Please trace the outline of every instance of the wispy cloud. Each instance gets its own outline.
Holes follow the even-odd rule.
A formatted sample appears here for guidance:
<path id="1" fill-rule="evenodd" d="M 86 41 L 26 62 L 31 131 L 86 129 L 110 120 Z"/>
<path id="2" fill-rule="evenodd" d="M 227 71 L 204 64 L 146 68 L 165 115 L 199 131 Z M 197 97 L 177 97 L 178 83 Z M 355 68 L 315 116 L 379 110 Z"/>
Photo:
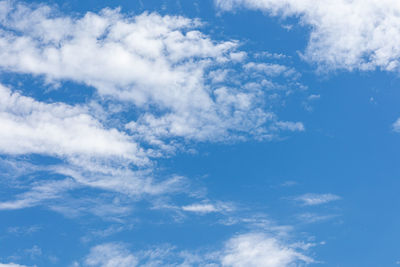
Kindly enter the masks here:
<path id="1" fill-rule="evenodd" d="M 89 266 L 112 267 L 133 267 L 138 266 L 138 261 L 137 257 L 130 253 L 122 244 L 112 243 L 107 244 L 99 245 L 92 248 L 90 254 L 86 257 L 85 261 L 85 265 Z"/>
<path id="2" fill-rule="evenodd" d="M 393 131 L 400 133 L 400 118 L 396 120 L 392 125 Z"/>
<path id="3" fill-rule="evenodd" d="M 65 179 L 65 180 L 40 183 L 33 185 L 30 191 L 20 194 L 16 196 L 16 200 L 12 200 L 3 202 L 0 202 L 0 210 L 9 210 L 20 209 L 34 206 L 39 204 L 44 201 L 53 200 L 61 197 L 64 192 L 71 189 L 75 187 L 76 185 L 72 179 Z"/>
<path id="4" fill-rule="evenodd" d="M 341 199 L 341 197 L 333 194 L 315 194 L 310 193 L 299 196 L 293 198 L 294 200 L 302 205 L 308 206 L 312 206 L 324 204 Z"/>
<path id="5" fill-rule="evenodd" d="M 0 267 L 27 267 L 29 266 L 17 264 L 15 263 L 0 263 Z"/>
<path id="6" fill-rule="evenodd" d="M 41 230 L 42 230 L 42 227 L 38 225 L 33 225 L 31 226 L 16 226 L 8 227 L 7 229 L 7 233 L 15 235 L 22 235 L 20 236 L 28 235 L 32 235 L 32 234 Z"/>
<path id="7" fill-rule="evenodd" d="M 202 214 L 220 212 L 227 212 L 232 211 L 236 208 L 231 204 L 220 202 L 216 202 L 218 203 L 197 203 L 184 206 L 180 207 L 183 211 L 197 213 Z"/>
<path id="8" fill-rule="evenodd" d="M 303 213 L 298 215 L 297 216 L 297 217 L 301 222 L 306 223 L 314 223 L 326 221 L 330 220 L 339 216 L 340 215 L 334 214 L 326 214 L 308 213 Z"/>

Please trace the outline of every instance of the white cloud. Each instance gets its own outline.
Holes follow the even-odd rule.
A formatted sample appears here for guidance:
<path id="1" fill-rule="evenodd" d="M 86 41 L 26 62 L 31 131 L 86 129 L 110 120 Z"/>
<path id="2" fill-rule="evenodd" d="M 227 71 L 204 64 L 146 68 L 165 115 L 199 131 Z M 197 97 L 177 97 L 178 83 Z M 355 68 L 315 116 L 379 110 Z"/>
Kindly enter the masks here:
<path id="1" fill-rule="evenodd" d="M 0 86 L 0 123 L 2 126 L 0 129 L 0 153 L 12 155 L 29 154 L 35 153 L 61 157 L 73 157 L 77 156 L 116 157 L 124 158 L 138 165 L 146 164 L 148 161 L 144 152 L 125 134 L 115 129 L 105 129 L 100 122 L 91 116 L 87 110 L 79 106 L 72 106 L 61 103 L 54 103 L 50 104 L 36 101 L 32 98 L 23 96 L 1 85 Z"/>
<path id="2" fill-rule="evenodd" d="M 247 266 L 264 267 L 272 267 L 291 266 L 298 263 L 310 263 L 314 261 L 307 256 L 304 255 L 289 245 L 285 244 L 273 237 L 260 233 L 250 233 L 248 234 L 238 235 L 227 242 L 223 251 L 221 260 L 222 266 L 243 267 Z"/>
<path id="3" fill-rule="evenodd" d="M 77 186 L 75 182 L 71 179 L 66 179 L 59 181 L 54 181 L 38 183 L 34 184 L 29 191 L 16 196 L 16 200 L 0 202 L 0 210 L 9 210 L 20 209 L 35 206 L 41 204 L 43 201 L 52 200 L 62 197 L 64 192 L 72 189 Z"/>
<path id="4" fill-rule="evenodd" d="M 6 263 L 0 263 L 0 267 L 27 267 L 26 265 L 22 265 L 13 263 L 9 263 L 5 264 Z"/>
<path id="5" fill-rule="evenodd" d="M 292 75 L 296 73 L 296 71 L 292 69 L 290 69 L 286 66 L 278 64 L 274 64 L 268 63 L 270 64 L 264 63 L 258 63 L 250 62 L 245 65 L 244 66 L 245 69 L 251 71 L 255 71 L 262 72 L 269 76 L 276 76 L 284 74 L 282 75 L 288 76 Z"/>
<path id="6" fill-rule="evenodd" d="M 180 208 L 184 211 L 202 214 L 212 213 L 221 212 L 226 212 L 234 210 L 233 206 L 229 204 L 220 202 L 216 202 L 218 203 L 196 203 L 189 205 L 183 206 Z"/>
<path id="7" fill-rule="evenodd" d="M 31 225 L 33 226 L 15 226 L 7 228 L 7 233 L 19 236 L 20 235 L 22 236 L 27 235 L 31 235 L 36 232 L 40 231 L 42 229 L 40 226 L 36 225 Z"/>
<path id="8" fill-rule="evenodd" d="M 262 99 L 264 94 L 263 90 L 243 90 L 240 85 L 236 87 L 218 86 L 210 82 L 217 71 L 237 63 L 241 67 L 242 61 L 246 59 L 246 53 L 237 49 L 238 45 L 237 41 L 216 41 L 200 32 L 197 28 L 202 24 L 198 21 L 177 16 L 161 16 L 155 13 L 144 13 L 138 16 L 130 17 L 125 16 L 118 10 L 103 9 L 99 14 L 89 13 L 79 19 L 60 15 L 53 9 L 44 5 L 37 9 L 25 4 L 14 5 L 4 1 L 0 7 L 2 15 L 0 22 L 4 28 L 0 35 L 0 67 L 9 71 L 43 76 L 49 81 L 58 81 L 69 80 L 95 87 L 100 95 L 131 103 L 142 109 L 138 120 L 127 124 L 127 128 L 134 134 L 154 145 L 163 145 L 162 138 L 180 137 L 201 141 L 226 139 L 238 136 L 252 135 L 261 138 L 270 137 L 268 126 L 277 120 L 273 113 L 265 109 Z M 288 72 L 289 68 L 280 65 L 264 64 L 274 76 Z"/>
<path id="9" fill-rule="evenodd" d="M 47 181 L 37 181 L 29 185 L 31 189 L 24 193 L 17 195 L 15 200 L 0 202 L 0 209 L 17 209 L 35 206 L 51 199 L 57 199 L 63 196 L 66 191 L 85 186 L 120 192 L 132 196 L 140 196 L 144 194 L 154 195 L 182 189 L 184 178 L 175 176 L 156 183 L 150 174 L 152 161 L 147 157 L 147 152 L 140 148 L 131 136 L 116 129 L 108 129 L 92 116 L 85 107 L 68 105 L 61 103 L 46 103 L 37 101 L 32 98 L 23 96 L 5 87 L 0 85 L 0 145 L 0 153 L 13 156 L 32 154 L 38 154 L 56 157 L 64 162 L 55 165 L 35 167 L 30 164 L 15 160 L 8 160 L 2 161 L 2 166 L 13 170 L 18 167 L 29 167 L 25 171 L 31 172 L 37 170 L 61 174 L 74 179 Z M 136 166 L 137 170 L 131 170 L 130 165 Z"/>
<path id="10" fill-rule="evenodd" d="M 259 232 L 249 232 L 251 233 L 236 235 L 225 242 L 220 250 L 212 251 L 205 251 L 193 253 L 189 251 L 178 251 L 175 247 L 169 246 L 162 246 L 146 250 L 132 252 L 123 244 L 108 243 L 96 246 L 92 248 L 84 263 L 88 266 L 112 267 L 117 266 L 148 266 L 222 266 L 239 267 L 245 266 L 264 267 L 274 267 L 299 266 L 314 262 L 313 259 L 305 255 L 305 251 L 310 248 L 313 244 L 296 243 L 290 244 L 276 237 Z"/>
<path id="11" fill-rule="evenodd" d="M 324 215 L 313 213 L 303 213 L 296 216 L 301 221 L 305 223 L 315 223 L 329 220 L 339 216 L 336 214 L 332 214 Z"/>
<path id="12" fill-rule="evenodd" d="M 397 121 L 392 124 L 393 130 L 394 131 L 399 133 L 400 131 L 400 118 L 396 120 Z"/>
<path id="13" fill-rule="evenodd" d="M 294 198 L 294 200 L 302 204 L 302 205 L 311 206 L 319 205 L 324 204 L 341 199 L 339 196 L 332 194 L 315 194 L 309 193 Z"/>
<path id="14" fill-rule="evenodd" d="M 25 254 L 29 255 L 32 259 L 42 255 L 42 249 L 36 245 L 35 244 L 32 248 L 28 249 L 26 249 L 24 250 Z"/>
<path id="15" fill-rule="evenodd" d="M 182 210 L 184 211 L 188 211 L 198 213 L 204 213 L 217 212 L 218 210 L 218 208 L 211 204 L 191 204 L 193 205 L 182 206 Z"/>
<path id="16" fill-rule="evenodd" d="M 287 130 L 294 131 L 305 131 L 305 128 L 303 124 L 304 123 L 296 122 L 281 121 L 276 123 L 276 127 L 279 127 L 277 128 Z"/>
<path id="17" fill-rule="evenodd" d="M 311 101 L 320 99 L 320 95 L 318 94 L 310 94 L 312 95 L 308 96 L 307 100 Z"/>
<path id="18" fill-rule="evenodd" d="M 137 266 L 138 261 L 136 257 L 129 252 L 123 245 L 115 243 L 109 243 L 107 244 L 99 245 L 91 249 L 90 254 L 86 258 L 84 263 L 88 266 L 111 267 L 133 267 Z"/>
<path id="19" fill-rule="evenodd" d="M 157 180 L 154 173 L 157 158 L 185 147 L 188 141 L 227 141 L 254 138 L 258 140 L 275 138 L 281 131 L 305 131 L 302 122 L 281 121 L 271 110 L 272 104 L 265 101 L 276 84 L 272 79 L 279 76 L 297 83 L 298 73 L 291 67 L 251 59 L 247 53 L 239 50 L 237 41 L 217 41 L 199 31 L 202 23 L 198 20 L 175 16 L 164 16 L 154 13 L 146 13 L 136 16 L 126 16 L 118 9 L 104 9 L 97 14 L 89 12 L 82 16 L 68 16 L 45 4 L 33 5 L 15 1 L 0 1 L 0 69 L 4 71 L 41 77 L 48 83 L 69 81 L 94 87 L 97 93 L 89 104 L 72 104 L 44 102 L 0 86 L 0 154 L 15 157 L 34 154 L 45 155 L 59 159 L 61 163 L 41 167 L 39 171 L 66 176 L 65 180 L 25 182 L 24 186 L 31 188 L 26 192 L 17 194 L 13 200 L 0 202 L 0 209 L 16 209 L 38 205 L 53 199 L 52 209 L 70 213 L 72 209 L 55 201 L 66 196 L 68 191 L 84 186 L 121 193 L 134 198 L 146 195 L 157 195 L 183 190 L 186 186 L 186 179 L 174 174 Z M 183 206 L 181 210 L 195 212 L 208 212 L 226 210 L 225 206 Z M 122 112 L 135 110 L 136 117 L 124 121 Z M 281 85 L 272 95 L 276 99 L 285 94 Z M 8 160 L 7 167 L 15 169 L 12 160 Z M 106 101 L 112 102 L 113 107 L 107 108 Z M 36 167 L 32 165 L 29 170 L 34 172 Z"/>
<path id="20" fill-rule="evenodd" d="M 310 36 L 308 45 L 304 55 L 306 59 L 317 63 L 321 66 L 328 69 L 344 69 L 351 70 L 355 69 L 366 70 L 371 70 L 378 68 L 385 70 L 399 70 L 400 47 L 400 3 L 396 0 L 323 0 L 319 1 L 309 0 L 215 0 L 216 4 L 223 10 L 232 10 L 240 7 L 261 10 L 273 16 L 294 16 L 299 18 L 302 24 L 310 26 Z"/>

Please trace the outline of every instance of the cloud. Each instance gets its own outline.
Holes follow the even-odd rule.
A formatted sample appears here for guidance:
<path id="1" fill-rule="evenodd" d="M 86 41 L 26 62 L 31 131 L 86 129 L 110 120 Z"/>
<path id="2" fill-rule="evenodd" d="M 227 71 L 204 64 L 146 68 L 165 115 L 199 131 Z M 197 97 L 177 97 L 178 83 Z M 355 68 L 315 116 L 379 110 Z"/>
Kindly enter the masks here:
<path id="1" fill-rule="evenodd" d="M 245 70 L 254 63 L 248 62 L 244 65 L 246 53 L 238 50 L 238 41 L 217 41 L 202 33 L 197 29 L 202 26 L 200 21 L 177 16 L 164 16 L 154 13 L 146 13 L 136 16 L 126 16 L 117 9 L 104 9 L 97 14 L 88 12 L 82 17 L 63 16 L 56 10 L 45 5 L 36 7 L 21 3 L 17 4 L 2 0 L 0 7 L 1 12 L 0 23 L 3 28 L 0 34 L 0 68 L 8 71 L 45 77 L 48 82 L 60 82 L 68 80 L 94 87 L 101 96 L 135 105 L 141 112 L 137 119 L 127 124 L 126 128 L 133 134 L 153 145 L 163 146 L 166 138 L 182 138 L 199 141 L 211 141 L 250 136 L 269 139 L 273 131 L 267 126 L 277 121 L 275 114 L 267 110 L 263 100 L 265 92 L 260 89 L 244 89 L 244 84 L 228 86 L 230 78 L 222 78 L 224 85 L 214 84 L 212 78 L 218 71 L 233 67 Z M 294 70 L 281 65 L 259 64 L 260 71 L 267 72 L 274 76 L 286 75 Z"/>
<path id="2" fill-rule="evenodd" d="M 184 211 L 188 211 L 196 213 L 205 213 L 216 212 L 220 210 L 212 204 L 191 204 L 193 205 L 182 206 L 182 210 Z"/>
<path id="3" fill-rule="evenodd" d="M 24 265 L 14 264 L 16 263 L 11 263 L 3 264 L 5 263 L 0 263 L 0 267 L 27 267 L 29 266 Z"/>
<path id="4" fill-rule="evenodd" d="M 111 267 L 133 267 L 137 266 L 138 261 L 136 257 L 129 252 L 123 245 L 115 243 L 107 243 L 109 244 L 98 245 L 91 249 L 90 254 L 86 258 L 84 263 L 88 266 Z"/>
<path id="5" fill-rule="evenodd" d="M 312 94 L 308 96 L 307 100 L 312 101 L 312 100 L 316 100 L 320 99 L 320 95 L 318 94 Z"/>
<path id="6" fill-rule="evenodd" d="M 313 102 L 320 99 L 320 95 L 318 94 L 312 94 L 308 96 L 307 99 L 302 102 L 302 107 L 303 105 L 304 109 L 310 112 L 314 111 L 313 110 L 312 103 Z"/>
<path id="7" fill-rule="evenodd" d="M 251 232 L 249 233 L 236 235 L 225 242 L 220 250 L 212 251 L 193 252 L 189 251 L 179 251 L 174 247 L 166 245 L 157 247 L 152 249 L 133 252 L 129 250 L 126 244 L 116 243 L 107 243 L 93 247 L 84 261 L 85 266 L 98 266 L 105 267 L 128 266 L 213 266 L 221 266 L 240 267 L 244 266 L 267 267 L 301 266 L 315 261 L 303 253 L 312 245 L 310 244 L 301 244 L 299 243 L 289 244 L 278 238 L 259 232 Z"/>
<path id="8" fill-rule="evenodd" d="M 269 76 L 275 76 L 282 75 L 287 76 L 298 75 L 296 71 L 293 69 L 283 65 L 277 64 L 257 63 L 251 62 L 244 65 L 245 69 L 249 71 L 256 71 L 261 72 Z"/>
<path id="9" fill-rule="evenodd" d="M 312 206 L 324 204 L 341 199 L 341 197 L 333 194 L 314 194 L 308 193 L 310 194 L 305 194 L 294 198 L 294 200 L 298 202 L 303 205 L 308 206 Z"/>
<path id="10" fill-rule="evenodd" d="M 33 247 L 29 249 L 25 249 L 24 252 L 25 254 L 29 255 L 30 258 L 33 259 L 42 255 L 42 249 L 36 245 L 33 246 Z"/>
<path id="11" fill-rule="evenodd" d="M 84 187 L 121 193 L 136 199 L 148 195 L 152 196 L 180 191 L 187 187 L 187 178 L 172 174 L 156 179 L 155 168 L 158 158 L 168 156 L 181 149 L 185 149 L 190 142 L 216 142 L 237 141 L 250 139 L 267 140 L 278 136 L 281 131 L 304 131 L 305 127 L 301 122 L 280 121 L 272 110 L 273 106 L 265 101 L 271 91 L 275 100 L 285 95 L 285 86 L 299 86 L 299 74 L 291 67 L 262 61 L 239 49 L 239 42 L 214 40 L 201 32 L 202 22 L 196 19 L 190 19 L 179 16 L 162 16 L 156 13 L 145 13 L 135 16 L 123 14 L 120 9 L 104 9 L 97 13 L 88 12 L 82 16 L 65 16 L 57 9 L 44 4 L 38 5 L 15 1 L 0 1 L 0 71 L 29 75 L 42 79 L 47 83 L 59 83 L 61 87 L 68 81 L 95 88 L 97 92 L 88 103 L 70 104 L 43 100 L 39 101 L 0 84 L 0 154 L 10 157 L 0 163 L 11 170 L 22 164 L 29 166 L 29 172 L 41 172 L 64 177 L 45 181 L 43 176 L 34 181 L 19 181 L 19 187 L 31 189 L 16 195 L 14 200 L 0 202 L 0 209 L 16 209 L 40 205 L 51 200 L 56 202 L 51 209 L 70 213 L 72 209 L 56 201 L 67 196 L 69 191 Z M 25 162 L 21 156 L 41 155 L 58 159 L 59 163 L 39 167 Z M 222 208 L 218 207 L 185 206 L 186 211 L 197 212 Z M 290 85 L 281 85 L 273 79 L 283 77 Z M 126 113 L 134 114 L 127 119 Z"/>
<path id="12" fill-rule="evenodd" d="M 320 1 L 304 0 L 215 0 L 217 6 L 223 10 L 232 10 L 242 7 L 263 11 L 272 16 L 286 17 L 291 16 L 298 17 L 302 25 L 310 26 L 310 38 L 304 56 L 309 61 L 314 62 L 324 69 L 367 70 L 373 70 L 377 68 L 388 71 L 399 70 L 400 48 L 398 44 L 400 40 L 400 3 L 395 0 L 324 0 Z"/>
<path id="13" fill-rule="evenodd" d="M 12 210 L 25 208 L 35 206 L 40 204 L 44 201 L 53 200 L 62 197 L 64 192 L 73 188 L 76 187 L 76 183 L 71 179 L 64 179 L 66 180 L 45 182 L 40 183 L 38 182 L 32 186 L 30 190 L 24 193 L 20 194 L 16 196 L 16 200 L 12 200 L 3 202 L 0 202 L 0 210 Z"/>
<path id="14" fill-rule="evenodd" d="M 61 163 L 36 167 L 17 159 L 10 159 L 2 161 L 2 165 L 6 170 L 12 168 L 5 173 L 17 174 L 14 169 L 25 165 L 25 172 L 33 172 L 38 171 L 61 174 L 74 179 L 47 181 L 37 181 L 30 184 L 31 190 L 16 196 L 16 200 L 12 201 L 0 202 L 0 209 L 16 209 L 34 206 L 51 199 L 61 198 L 64 192 L 84 186 L 119 192 L 132 196 L 140 196 L 144 194 L 154 195 L 179 190 L 183 184 L 183 178 L 176 176 L 164 179 L 156 184 L 150 173 L 152 163 L 147 154 L 131 136 L 114 128 L 107 128 L 84 107 L 79 105 L 73 106 L 62 103 L 47 103 L 37 101 L 30 97 L 26 97 L 5 87 L 0 84 L 0 147 L 0 154 L 16 157 L 23 155 L 39 154 L 59 158 Z M 23 171 L 19 170 L 17 175 L 24 175 Z M 131 169 L 132 164 L 137 170 Z"/>
<path id="15" fill-rule="evenodd" d="M 398 132 L 399 134 L 400 130 L 400 118 L 396 120 L 397 121 L 392 124 L 393 131 Z"/>
<path id="16" fill-rule="evenodd" d="M 107 129 L 83 107 L 79 106 L 72 106 L 61 103 L 46 103 L 37 101 L 30 97 L 26 97 L 5 87 L 0 84 L 0 123 L 2 126 L 0 129 L 0 153 L 10 155 L 33 154 L 43 154 L 52 156 L 72 158 L 77 156 L 114 157 L 122 158 L 137 165 L 147 164 L 148 160 L 145 154 L 135 142 L 127 135 L 115 129 Z"/>
<path id="17" fill-rule="evenodd" d="M 305 128 L 303 124 L 299 122 L 291 122 L 285 121 L 281 121 L 276 123 L 276 127 L 279 127 L 277 128 L 287 130 L 294 131 L 305 131 Z"/>
<path id="18" fill-rule="evenodd" d="M 7 233 L 19 236 L 31 235 L 43 229 L 41 227 L 37 225 L 33 225 L 31 226 L 14 226 L 7 228 Z"/>
<path id="19" fill-rule="evenodd" d="M 305 223 L 313 223 L 325 221 L 338 217 L 340 215 L 335 214 L 321 215 L 322 214 L 310 213 L 303 213 L 296 216 L 301 221 Z"/>
<path id="20" fill-rule="evenodd" d="M 196 203 L 184 206 L 181 207 L 182 210 L 188 212 L 203 214 L 212 213 L 220 213 L 232 211 L 236 208 L 232 205 L 232 204 L 220 202 L 212 203 L 204 202 L 206 203 Z"/>
<path id="21" fill-rule="evenodd" d="M 260 266 L 270 267 L 291 266 L 297 263 L 311 263 L 313 260 L 297 251 L 289 245 L 281 243 L 278 239 L 269 236 L 262 233 L 251 233 L 247 234 L 239 235 L 229 240 L 226 244 L 221 257 L 222 266 L 242 267 L 247 266 Z"/>
<path id="22" fill-rule="evenodd" d="M 248 229 L 244 232 L 235 234 L 226 240 L 220 243 L 206 246 L 190 250 L 181 250 L 177 247 L 167 244 L 159 244 L 147 248 L 133 249 L 131 245 L 126 243 L 106 243 L 98 245 L 91 249 L 89 254 L 85 259 L 86 266 L 89 260 L 94 259 L 93 265 L 102 266 L 117 266 L 110 263 L 118 262 L 122 259 L 131 259 L 135 266 L 227 266 L 235 267 L 248 266 L 270 267 L 279 266 L 304 266 L 316 261 L 309 256 L 309 249 L 316 245 L 315 243 L 296 242 L 292 240 L 291 235 L 292 227 L 277 225 L 264 217 L 259 215 L 248 218 L 241 216 L 237 217 L 234 223 L 244 225 Z"/>

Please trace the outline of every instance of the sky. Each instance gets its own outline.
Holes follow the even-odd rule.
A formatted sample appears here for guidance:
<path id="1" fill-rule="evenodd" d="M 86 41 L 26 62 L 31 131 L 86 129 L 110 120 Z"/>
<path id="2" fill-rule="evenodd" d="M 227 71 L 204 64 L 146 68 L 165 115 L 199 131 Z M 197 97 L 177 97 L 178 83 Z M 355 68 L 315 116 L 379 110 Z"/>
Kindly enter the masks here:
<path id="1" fill-rule="evenodd" d="M 0 0 L 0 267 L 64 266 L 68 267 L 201 266 L 263 267 L 298 266 L 396 266 L 400 264 L 399 164 L 400 130 L 400 2 L 396 0 L 150 0 L 24 1 Z"/>

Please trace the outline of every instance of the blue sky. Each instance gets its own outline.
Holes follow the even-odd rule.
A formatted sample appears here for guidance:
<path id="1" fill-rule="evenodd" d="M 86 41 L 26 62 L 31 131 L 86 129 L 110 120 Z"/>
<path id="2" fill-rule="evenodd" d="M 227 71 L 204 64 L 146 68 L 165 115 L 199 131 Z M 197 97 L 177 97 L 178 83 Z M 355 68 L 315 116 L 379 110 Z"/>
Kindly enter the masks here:
<path id="1" fill-rule="evenodd" d="M 149 266 L 396 266 L 400 263 L 398 210 L 400 123 L 399 98 L 400 42 L 400 4 L 395 0 L 222 0 L 190 1 L 175 0 L 145 1 L 15 1 L 1 0 L 0 5 L 0 267 L 53 266 L 81 267 L 92 266 L 114 267 Z"/>

